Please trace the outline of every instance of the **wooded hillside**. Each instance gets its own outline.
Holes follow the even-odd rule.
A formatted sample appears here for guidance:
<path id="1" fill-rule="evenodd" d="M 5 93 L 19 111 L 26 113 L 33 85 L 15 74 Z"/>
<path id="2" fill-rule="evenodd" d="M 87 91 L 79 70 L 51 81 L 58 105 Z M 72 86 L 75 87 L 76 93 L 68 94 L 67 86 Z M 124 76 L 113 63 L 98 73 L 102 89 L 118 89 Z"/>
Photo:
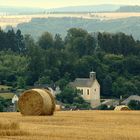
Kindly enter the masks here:
<path id="1" fill-rule="evenodd" d="M 115 34 L 105 33 L 90 34 L 85 30 L 77 28 L 72 28 L 68 30 L 65 40 L 61 38 L 61 35 L 57 34 L 53 37 L 50 33 L 46 32 L 40 36 L 39 40 L 35 42 L 30 35 L 22 36 L 20 29 L 16 33 L 12 30 L 5 32 L 0 29 L 0 83 L 3 85 L 9 85 L 14 87 L 12 88 L 24 88 L 27 86 L 31 86 L 35 84 L 42 84 L 59 85 L 62 90 L 70 81 L 72 81 L 78 77 L 89 77 L 89 72 L 92 70 L 97 73 L 97 78 L 101 85 L 101 95 L 105 97 L 118 97 L 122 95 L 126 97 L 133 94 L 137 94 L 140 95 L 140 41 L 136 41 L 132 36 L 125 35 L 124 33 L 119 33 Z"/>

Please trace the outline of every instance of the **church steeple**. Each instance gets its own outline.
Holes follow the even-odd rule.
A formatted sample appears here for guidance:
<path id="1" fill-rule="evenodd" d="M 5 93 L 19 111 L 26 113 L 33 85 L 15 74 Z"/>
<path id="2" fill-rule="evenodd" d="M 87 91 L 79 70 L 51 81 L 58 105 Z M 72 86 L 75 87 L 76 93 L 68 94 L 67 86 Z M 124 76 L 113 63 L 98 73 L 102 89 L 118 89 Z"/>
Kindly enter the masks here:
<path id="1" fill-rule="evenodd" d="M 95 80 L 96 78 L 96 72 L 92 72 L 94 71 L 90 72 L 90 78 L 91 80 Z"/>

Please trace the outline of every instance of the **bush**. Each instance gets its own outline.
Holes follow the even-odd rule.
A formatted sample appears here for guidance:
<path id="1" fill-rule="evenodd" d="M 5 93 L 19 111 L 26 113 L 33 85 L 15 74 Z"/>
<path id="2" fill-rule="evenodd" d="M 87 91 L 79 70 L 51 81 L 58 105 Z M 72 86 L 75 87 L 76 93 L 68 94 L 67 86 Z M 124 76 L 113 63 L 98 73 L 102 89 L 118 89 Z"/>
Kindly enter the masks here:
<path id="1" fill-rule="evenodd" d="M 114 107 L 113 106 L 109 106 L 109 107 L 105 104 L 103 104 L 99 106 L 98 109 L 101 110 L 114 110 Z"/>
<path id="2" fill-rule="evenodd" d="M 83 99 L 79 93 L 79 90 L 75 89 L 76 88 L 68 87 L 68 86 L 64 88 L 60 94 L 56 95 L 56 99 L 61 102 L 64 103 L 66 108 L 71 109 L 89 109 L 91 108 L 89 103 L 88 103 Z"/>
<path id="3" fill-rule="evenodd" d="M 129 108 L 133 110 L 140 110 L 140 101 L 132 100 L 128 103 Z"/>

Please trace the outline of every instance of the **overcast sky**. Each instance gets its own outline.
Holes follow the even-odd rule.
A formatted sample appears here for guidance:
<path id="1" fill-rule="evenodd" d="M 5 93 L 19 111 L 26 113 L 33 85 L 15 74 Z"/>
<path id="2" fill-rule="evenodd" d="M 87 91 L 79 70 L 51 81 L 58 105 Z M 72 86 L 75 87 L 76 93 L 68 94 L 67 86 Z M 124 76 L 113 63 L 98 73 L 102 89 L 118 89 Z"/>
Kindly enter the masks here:
<path id="1" fill-rule="evenodd" d="M 140 5 L 140 0 L 0 0 L 0 6 L 10 6 L 27 7 L 33 7 L 50 8 L 62 7 L 69 6 L 86 5 L 90 5 L 107 4 L 116 4 L 133 5 Z"/>

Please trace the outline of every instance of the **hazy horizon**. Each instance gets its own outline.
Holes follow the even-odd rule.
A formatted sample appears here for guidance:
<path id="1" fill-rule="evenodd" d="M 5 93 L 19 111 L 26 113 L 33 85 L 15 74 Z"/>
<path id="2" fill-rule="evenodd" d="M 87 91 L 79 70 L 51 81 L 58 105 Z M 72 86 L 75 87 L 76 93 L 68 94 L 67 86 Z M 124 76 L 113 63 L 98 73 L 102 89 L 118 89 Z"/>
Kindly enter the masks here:
<path id="1" fill-rule="evenodd" d="M 0 6 L 17 7 L 24 7 L 41 8 L 47 8 L 45 9 L 54 8 L 65 7 L 74 6 L 91 5 L 97 5 L 106 4 L 123 5 L 140 5 L 140 0 L 122 0 L 124 1 L 120 0 L 112 0 L 110 3 L 110 0 L 100 0 L 96 1 L 90 0 L 86 1 L 88 0 L 73 1 L 69 0 L 50 0 L 52 1 L 46 0 L 39 0 L 41 1 L 33 0 L 27 0 L 29 1 L 21 0 L 0 0 Z"/>

